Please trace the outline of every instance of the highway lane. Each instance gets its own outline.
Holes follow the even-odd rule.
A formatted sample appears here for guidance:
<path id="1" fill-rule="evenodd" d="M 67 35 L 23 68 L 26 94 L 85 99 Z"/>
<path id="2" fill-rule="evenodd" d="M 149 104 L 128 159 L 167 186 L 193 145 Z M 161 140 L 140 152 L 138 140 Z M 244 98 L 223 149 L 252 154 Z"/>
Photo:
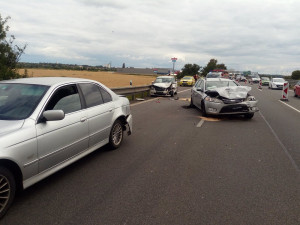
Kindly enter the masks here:
<path id="1" fill-rule="evenodd" d="M 299 137 L 284 133 L 296 130 L 298 124 L 293 122 L 299 116 L 279 102 L 273 93 L 263 90 L 262 92 L 254 88 L 252 91 L 259 100 L 260 113 L 256 114 L 251 121 L 240 117 L 202 118 L 199 110 L 188 107 L 189 88 L 180 88 L 180 90 L 188 90 L 178 94 L 178 100 L 168 97 L 156 98 L 150 101 L 132 106 L 134 121 L 134 133 L 125 139 L 121 148 L 115 151 L 109 151 L 103 148 L 28 189 L 19 196 L 5 218 L 0 223 L 6 225 L 25 224 L 173 224 L 300 224 L 300 183 L 299 172 L 279 143 L 278 138 L 287 149 L 297 150 L 296 146 L 299 142 Z M 290 130 L 280 133 L 281 120 L 291 126 Z M 204 122 L 198 127 L 200 120 Z M 291 145 L 289 139 L 293 139 Z"/>
<path id="2" fill-rule="evenodd" d="M 281 145 L 283 145 L 284 151 L 287 151 L 287 154 L 291 156 L 291 161 L 295 163 L 296 168 L 299 170 L 300 166 L 300 98 L 293 97 L 293 92 L 289 92 L 289 97 L 287 102 L 279 100 L 282 98 L 282 90 L 272 90 L 265 86 L 264 85 L 260 91 L 257 87 L 257 85 L 253 85 L 253 90 L 252 92 L 259 101 L 258 105 L 260 109 L 260 115 L 264 118 L 278 138 Z"/>

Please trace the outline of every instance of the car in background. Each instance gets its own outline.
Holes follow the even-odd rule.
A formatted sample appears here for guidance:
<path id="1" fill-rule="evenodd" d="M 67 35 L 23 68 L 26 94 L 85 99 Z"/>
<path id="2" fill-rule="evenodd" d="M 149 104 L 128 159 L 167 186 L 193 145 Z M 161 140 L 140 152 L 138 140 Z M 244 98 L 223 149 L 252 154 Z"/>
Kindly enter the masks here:
<path id="1" fill-rule="evenodd" d="M 193 86 L 195 84 L 195 80 L 193 76 L 185 76 L 182 78 L 181 79 L 179 83 L 180 86 Z"/>
<path id="2" fill-rule="evenodd" d="M 245 76 L 241 75 L 240 77 L 240 81 L 244 82 L 245 81 L 247 80 Z"/>
<path id="3" fill-rule="evenodd" d="M 251 119 L 258 110 L 257 101 L 254 96 L 248 94 L 252 87 L 245 86 L 241 86 L 236 82 L 232 80 L 228 79 L 220 78 L 208 78 L 198 80 L 191 90 L 191 98 L 190 105 L 191 107 L 195 106 L 201 110 L 203 116 L 210 115 L 220 115 L 233 114 L 244 115 L 245 118 Z"/>
<path id="4" fill-rule="evenodd" d="M 59 77 L 38 77 L 9 80 L 0 82 L 0 196 L 0 217 L 4 216 L 13 200 L 17 189 L 24 189 L 30 186 L 103 146 L 109 144 L 113 150 L 121 145 L 123 138 L 123 133 L 126 129 L 129 135 L 132 130 L 132 118 L 129 101 L 126 97 L 119 96 L 101 83 L 91 80 L 77 78 Z"/>
<path id="5" fill-rule="evenodd" d="M 160 95 L 169 95 L 173 97 L 177 92 L 178 87 L 177 84 L 175 77 L 176 76 L 160 76 L 156 78 L 156 79 L 152 84 L 150 88 L 150 94 L 151 96 Z"/>
<path id="6" fill-rule="evenodd" d="M 271 78 L 270 82 L 269 83 L 269 89 L 283 89 L 284 84 L 286 81 L 282 78 Z"/>
<path id="7" fill-rule="evenodd" d="M 262 86 L 268 86 L 270 81 L 269 77 L 261 77 Z"/>
<path id="8" fill-rule="evenodd" d="M 300 81 L 298 81 L 294 87 L 294 95 L 295 97 L 299 97 L 300 95 Z"/>
<path id="9" fill-rule="evenodd" d="M 209 72 L 206 76 L 206 78 L 222 78 L 222 72 Z"/>
<path id="10" fill-rule="evenodd" d="M 261 79 L 259 75 L 254 73 L 255 74 L 252 74 L 248 75 L 248 81 L 251 83 L 258 83 L 262 80 Z"/>

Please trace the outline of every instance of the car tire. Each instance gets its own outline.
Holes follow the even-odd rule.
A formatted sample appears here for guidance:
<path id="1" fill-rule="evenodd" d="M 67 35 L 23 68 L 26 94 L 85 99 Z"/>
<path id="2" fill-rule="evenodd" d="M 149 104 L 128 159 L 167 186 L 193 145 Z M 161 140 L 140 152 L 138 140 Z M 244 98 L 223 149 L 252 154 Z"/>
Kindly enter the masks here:
<path id="1" fill-rule="evenodd" d="M 247 119 L 249 119 L 253 118 L 254 114 L 255 113 L 248 113 L 243 116 Z"/>
<path id="2" fill-rule="evenodd" d="M 116 120 L 113 125 L 110 133 L 109 140 L 109 144 L 112 149 L 116 149 L 121 145 L 123 138 L 123 125 L 121 121 L 120 120 Z"/>
<path id="3" fill-rule="evenodd" d="M 172 98 L 174 95 L 174 91 L 171 91 L 170 94 Z"/>
<path id="4" fill-rule="evenodd" d="M 298 97 L 298 94 L 297 96 L 296 91 L 294 91 L 294 97 Z"/>
<path id="5" fill-rule="evenodd" d="M 201 110 L 202 116 L 205 116 L 203 117 L 207 116 L 206 110 L 205 107 L 203 100 L 201 103 Z"/>
<path id="6" fill-rule="evenodd" d="M 1 166 L 0 169 L 0 218 L 2 218 L 6 213 L 12 203 L 15 196 L 16 190 L 16 182 L 14 177 L 12 173 L 6 168 Z"/>

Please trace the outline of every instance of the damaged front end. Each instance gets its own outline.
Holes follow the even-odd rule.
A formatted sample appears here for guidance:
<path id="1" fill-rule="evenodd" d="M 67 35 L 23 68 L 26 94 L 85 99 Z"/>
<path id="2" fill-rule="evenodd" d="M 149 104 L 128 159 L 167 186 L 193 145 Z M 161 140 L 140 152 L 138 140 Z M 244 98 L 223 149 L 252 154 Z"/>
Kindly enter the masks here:
<path id="1" fill-rule="evenodd" d="M 249 92 L 251 89 L 251 87 L 241 86 L 235 87 L 225 87 L 217 88 L 213 90 L 209 90 L 205 92 L 207 96 L 205 97 L 204 102 L 206 113 L 211 114 L 243 114 L 252 115 L 258 111 L 257 102 L 258 102 L 255 97 L 250 95 Z"/>
<path id="2" fill-rule="evenodd" d="M 150 87 L 150 95 L 172 95 L 173 88 L 172 90 L 172 84 L 171 84 L 168 86 L 165 85 L 161 86 L 163 85 L 159 86 L 154 84 Z"/>

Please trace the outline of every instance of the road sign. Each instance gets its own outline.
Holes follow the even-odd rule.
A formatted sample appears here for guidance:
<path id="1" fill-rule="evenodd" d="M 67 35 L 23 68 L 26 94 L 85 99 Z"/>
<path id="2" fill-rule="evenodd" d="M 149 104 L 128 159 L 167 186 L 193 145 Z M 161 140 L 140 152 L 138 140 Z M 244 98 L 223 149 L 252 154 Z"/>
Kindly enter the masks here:
<path id="1" fill-rule="evenodd" d="M 170 59 L 173 61 L 171 62 L 176 62 L 177 60 L 178 59 L 174 57 Z"/>

